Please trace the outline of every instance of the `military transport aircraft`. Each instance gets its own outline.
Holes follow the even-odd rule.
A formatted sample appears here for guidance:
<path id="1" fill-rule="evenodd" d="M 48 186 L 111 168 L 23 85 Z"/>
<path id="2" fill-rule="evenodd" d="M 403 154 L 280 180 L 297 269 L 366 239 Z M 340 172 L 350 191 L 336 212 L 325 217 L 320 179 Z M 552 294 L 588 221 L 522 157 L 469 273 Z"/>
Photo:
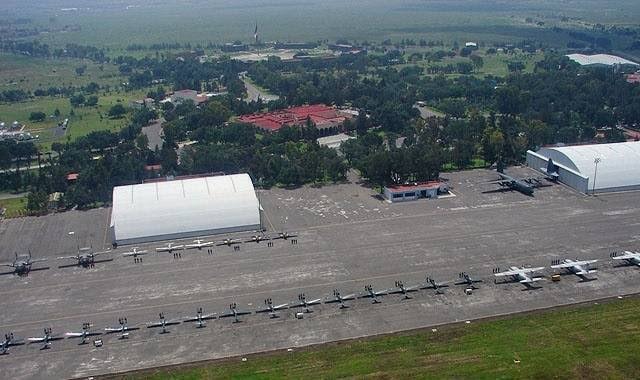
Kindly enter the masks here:
<path id="1" fill-rule="evenodd" d="M 102 332 L 98 331 L 90 331 L 92 324 L 88 322 L 86 322 L 82 324 L 82 331 L 80 332 L 67 332 L 65 335 L 69 338 L 81 338 L 79 345 L 83 345 L 87 343 L 87 338 L 91 336 L 103 335 L 102 334 Z"/>
<path id="2" fill-rule="evenodd" d="M 197 328 L 202 328 L 206 327 L 206 320 L 211 320 L 216 318 L 216 314 L 214 313 L 208 314 L 204 314 L 202 306 L 197 309 L 196 316 L 194 317 L 187 317 L 182 321 L 185 322 L 195 322 Z"/>
<path id="3" fill-rule="evenodd" d="M 540 171 L 544 172 L 547 176 L 546 178 L 551 181 L 556 182 L 557 182 L 559 178 L 558 167 L 556 166 L 551 158 L 549 158 L 546 168 L 540 168 Z"/>
<path id="4" fill-rule="evenodd" d="M 76 263 L 61 265 L 57 268 L 79 267 L 88 268 L 94 267 L 96 263 L 103 262 L 113 261 L 113 258 L 108 258 L 104 259 L 96 260 L 96 257 L 105 254 L 110 253 L 110 251 L 98 252 L 92 252 L 92 247 L 86 247 L 82 248 L 79 248 L 77 255 L 72 256 L 68 256 L 58 257 L 57 260 L 76 260 Z"/>
<path id="5" fill-rule="evenodd" d="M 38 259 L 32 259 L 30 250 L 27 256 L 23 255 L 19 256 L 16 252 L 15 255 L 15 260 L 11 263 L 4 263 L 0 264 L 0 266 L 12 267 L 15 270 L 8 272 L 0 273 L 0 275 L 13 274 L 20 276 L 26 276 L 32 271 L 45 270 L 50 268 L 47 267 L 32 268 L 32 264 L 48 260 L 44 258 Z"/>
<path id="6" fill-rule="evenodd" d="M 370 298 L 372 299 L 372 303 L 380 303 L 379 297 L 385 295 L 386 295 L 390 292 L 387 290 L 375 291 L 372 286 L 373 285 L 368 284 L 370 285 L 365 285 L 364 289 L 364 293 L 362 294 L 360 298 Z"/>
<path id="7" fill-rule="evenodd" d="M 173 243 L 169 243 L 165 246 L 156 248 L 156 252 L 165 252 L 172 253 L 177 250 L 182 250 L 184 249 L 184 245 L 174 245 Z"/>
<path id="8" fill-rule="evenodd" d="M 291 308 L 304 307 L 306 313 L 310 313 L 313 311 L 308 307 L 322 303 L 322 299 L 319 299 L 307 300 L 305 293 L 299 293 L 298 298 L 299 302 L 290 306 Z"/>
<path id="9" fill-rule="evenodd" d="M 166 320 L 164 313 L 160 312 L 162 313 L 159 313 L 159 321 L 155 322 L 151 322 L 147 323 L 147 328 L 156 328 L 161 327 L 161 329 L 160 334 L 164 334 L 169 333 L 169 332 L 166 327 L 172 325 L 177 325 L 181 323 L 181 321 L 176 319 L 172 320 Z"/>
<path id="10" fill-rule="evenodd" d="M 561 260 L 557 259 L 552 261 L 551 269 L 563 269 L 572 274 L 574 274 L 581 278 L 584 281 L 591 281 L 597 279 L 593 277 L 587 277 L 587 275 L 597 272 L 597 269 L 589 269 L 590 265 L 595 263 L 599 260 L 596 259 L 592 260 L 579 260 L 565 259 Z"/>
<path id="11" fill-rule="evenodd" d="M 420 286 L 420 289 L 432 289 L 434 290 L 436 294 L 444 294 L 443 290 L 442 289 L 450 286 L 446 283 L 439 283 L 432 278 L 428 276 L 427 276 L 423 285 Z"/>
<path id="12" fill-rule="evenodd" d="M 224 246 L 222 245 L 230 246 L 240 244 L 243 242 L 239 239 L 234 239 L 226 238 L 216 243 L 216 246 Z"/>
<path id="13" fill-rule="evenodd" d="M 128 322 L 126 317 L 121 317 L 118 319 L 119 327 L 108 327 L 104 329 L 107 334 L 120 333 L 119 339 L 128 339 L 130 330 L 131 331 L 140 329 L 137 327 L 129 327 Z"/>
<path id="14" fill-rule="evenodd" d="M 271 298 L 264 299 L 264 303 L 266 307 L 261 309 L 256 310 L 256 313 L 269 313 L 271 319 L 272 318 L 278 318 L 276 311 L 288 308 L 288 304 L 283 304 L 274 306 Z"/>
<path id="15" fill-rule="evenodd" d="M 500 271 L 500 268 L 495 268 L 493 272 L 495 277 L 508 277 L 507 282 L 517 282 L 522 284 L 526 286 L 527 290 L 533 289 L 537 289 L 540 287 L 535 287 L 531 284 L 542 280 L 545 278 L 542 276 L 533 276 L 533 274 L 540 271 L 546 267 L 538 267 L 532 268 L 511 266 L 508 271 Z"/>
<path id="16" fill-rule="evenodd" d="M 453 284 L 458 285 L 465 285 L 469 288 L 474 289 L 479 289 L 474 285 L 477 283 L 483 282 L 483 280 L 479 279 L 475 279 L 465 272 L 460 272 L 459 275 L 459 281 L 458 281 Z"/>
<path id="17" fill-rule="evenodd" d="M 184 245 L 185 249 L 196 249 L 200 250 L 203 248 L 209 247 L 214 245 L 216 243 L 212 241 L 205 241 L 201 239 L 195 239 L 192 244 L 188 244 Z"/>
<path id="18" fill-rule="evenodd" d="M 9 352 L 9 348 L 14 346 L 26 344 L 23 340 L 15 338 L 13 332 L 6 334 L 5 335 L 4 341 L 0 342 L 0 355 L 7 355 Z"/>
<path id="19" fill-rule="evenodd" d="M 251 312 L 249 311 L 238 310 L 237 305 L 235 302 L 229 305 L 229 312 L 226 312 L 222 314 L 220 314 L 218 318 L 234 317 L 235 320 L 234 323 L 238 323 L 242 321 L 238 318 L 240 317 L 238 316 L 251 314 Z"/>
<path id="20" fill-rule="evenodd" d="M 533 196 L 534 189 L 541 187 L 547 187 L 552 185 L 542 183 L 540 179 L 531 177 L 521 179 L 512 177 L 504 173 L 502 163 L 498 163 L 497 173 L 500 177 L 500 179 L 489 182 L 498 184 L 502 188 L 487 191 L 483 191 L 483 193 L 490 193 L 510 191 L 517 191 L 528 196 Z"/>
<path id="21" fill-rule="evenodd" d="M 59 340 L 63 339 L 65 337 L 61 336 L 56 336 L 52 335 L 52 329 L 50 328 L 44 328 L 44 335 L 40 337 L 31 337 L 26 340 L 28 340 L 30 344 L 35 343 L 42 343 L 43 345 L 41 349 L 42 350 L 49 349 L 52 341 Z"/>
<path id="22" fill-rule="evenodd" d="M 333 298 L 326 301 L 324 302 L 327 303 L 340 303 L 340 309 L 344 309 L 350 307 L 344 303 L 344 301 L 357 299 L 356 298 L 356 294 L 350 294 L 346 296 L 342 296 L 339 290 L 338 289 L 334 289 L 333 294 Z"/>
<path id="23" fill-rule="evenodd" d="M 629 265 L 633 265 L 640 266 L 640 253 L 638 252 L 624 251 L 620 256 L 617 252 L 613 252 L 610 256 L 613 260 L 622 260 L 626 261 Z"/>
<path id="24" fill-rule="evenodd" d="M 415 292 L 419 290 L 421 286 L 420 284 L 408 287 L 406 287 L 402 281 L 398 280 L 399 281 L 395 281 L 395 289 L 388 291 L 388 294 L 402 294 L 404 295 L 404 299 L 409 299 L 413 298 L 407 293 L 414 292 Z"/>

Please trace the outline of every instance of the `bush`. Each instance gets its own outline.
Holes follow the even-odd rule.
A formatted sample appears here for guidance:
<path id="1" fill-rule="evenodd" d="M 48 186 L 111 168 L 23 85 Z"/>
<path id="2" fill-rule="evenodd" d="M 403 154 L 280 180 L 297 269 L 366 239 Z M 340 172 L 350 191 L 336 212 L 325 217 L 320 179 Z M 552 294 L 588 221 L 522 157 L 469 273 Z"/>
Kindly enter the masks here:
<path id="1" fill-rule="evenodd" d="M 39 112 L 32 112 L 29 117 L 29 120 L 35 122 L 41 122 L 45 120 L 46 118 L 46 114 L 43 112 L 37 111 Z"/>

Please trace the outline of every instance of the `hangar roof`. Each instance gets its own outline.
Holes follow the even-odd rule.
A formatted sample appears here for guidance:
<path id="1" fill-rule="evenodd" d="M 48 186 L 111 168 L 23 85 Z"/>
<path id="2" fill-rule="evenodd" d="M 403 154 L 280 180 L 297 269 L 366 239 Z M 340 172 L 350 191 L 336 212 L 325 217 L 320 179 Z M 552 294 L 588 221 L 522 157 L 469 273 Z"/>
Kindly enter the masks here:
<path id="1" fill-rule="evenodd" d="M 232 229 L 239 226 L 259 225 L 260 221 L 258 200 L 251 180 L 248 174 L 231 175 L 195 178 L 115 187 L 113 191 L 113 206 L 111 218 L 111 224 L 116 242 L 153 236 L 176 235 L 201 231 Z"/>
<path id="2" fill-rule="evenodd" d="M 605 54 L 586 55 L 580 54 L 571 54 L 567 55 L 569 59 L 583 65 L 603 65 L 610 66 L 618 64 L 621 65 L 631 65 L 638 66 L 638 64 L 629 60 L 617 56 Z"/>
<path id="3" fill-rule="evenodd" d="M 560 164 L 577 171 L 589 179 L 588 189 L 593 189 L 593 178 L 596 168 L 595 159 L 600 158 L 596 179 L 596 189 L 618 188 L 640 184 L 640 142 L 631 142 L 555 147 L 542 148 L 537 153 L 550 158 Z"/>

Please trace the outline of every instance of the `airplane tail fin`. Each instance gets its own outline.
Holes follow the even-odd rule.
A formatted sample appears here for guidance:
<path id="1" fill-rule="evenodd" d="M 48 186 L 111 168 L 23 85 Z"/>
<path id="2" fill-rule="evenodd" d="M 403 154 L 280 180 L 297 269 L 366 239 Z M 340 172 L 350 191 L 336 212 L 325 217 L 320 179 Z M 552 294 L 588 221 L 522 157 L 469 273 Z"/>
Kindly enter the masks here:
<path id="1" fill-rule="evenodd" d="M 499 157 L 497 163 L 497 172 L 502 173 L 504 172 L 504 164 L 501 157 Z"/>
<path id="2" fill-rule="evenodd" d="M 554 172 L 554 166 L 553 162 L 551 158 L 549 158 L 547 166 L 547 173 L 550 174 Z"/>

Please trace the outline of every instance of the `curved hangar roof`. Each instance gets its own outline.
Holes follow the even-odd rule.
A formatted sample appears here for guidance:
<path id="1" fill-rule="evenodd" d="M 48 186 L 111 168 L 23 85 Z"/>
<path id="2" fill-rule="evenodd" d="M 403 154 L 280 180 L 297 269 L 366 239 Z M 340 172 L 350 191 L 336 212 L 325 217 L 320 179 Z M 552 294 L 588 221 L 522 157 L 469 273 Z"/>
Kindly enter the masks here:
<path id="1" fill-rule="evenodd" d="M 140 242 L 253 229 L 260 226 L 259 203 L 251 180 L 248 174 L 232 175 L 197 178 L 114 187 L 113 192 L 113 205 L 111 219 L 111 226 L 114 242 L 118 244 L 136 243 Z"/>
<path id="2" fill-rule="evenodd" d="M 598 168 L 596 180 L 596 190 L 613 189 L 623 189 L 640 185 L 640 142 L 625 142 L 621 143 L 600 144 L 545 148 L 540 149 L 538 153 L 551 159 L 555 162 L 578 172 L 589 179 L 588 189 L 593 189 L 593 178 L 595 171 L 595 159 L 599 158 Z"/>

